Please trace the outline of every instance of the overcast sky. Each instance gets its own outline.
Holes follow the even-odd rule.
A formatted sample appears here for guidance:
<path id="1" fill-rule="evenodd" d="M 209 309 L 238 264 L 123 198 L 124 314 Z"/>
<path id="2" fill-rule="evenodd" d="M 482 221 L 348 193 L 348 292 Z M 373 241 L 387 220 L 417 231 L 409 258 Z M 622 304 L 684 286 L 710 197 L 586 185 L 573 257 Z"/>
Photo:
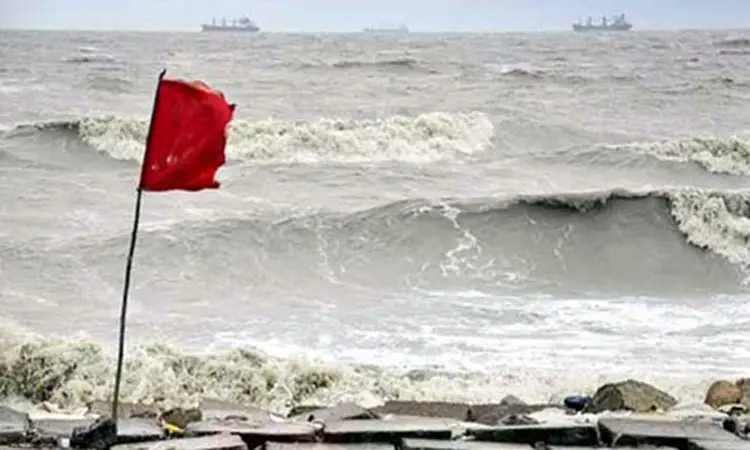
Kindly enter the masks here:
<path id="1" fill-rule="evenodd" d="M 624 11 L 637 28 L 750 28 L 750 0 L 118 0 L 0 0 L 0 28 L 124 29 L 147 30 L 194 30 L 213 16 L 231 17 L 247 14 L 255 18 L 264 30 L 289 31 L 338 31 L 357 30 L 369 26 L 395 26 L 403 22 L 413 30 L 433 30 L 480 31 L 569 29 L 571 22 L 587 15 L 611 15 Z"/>

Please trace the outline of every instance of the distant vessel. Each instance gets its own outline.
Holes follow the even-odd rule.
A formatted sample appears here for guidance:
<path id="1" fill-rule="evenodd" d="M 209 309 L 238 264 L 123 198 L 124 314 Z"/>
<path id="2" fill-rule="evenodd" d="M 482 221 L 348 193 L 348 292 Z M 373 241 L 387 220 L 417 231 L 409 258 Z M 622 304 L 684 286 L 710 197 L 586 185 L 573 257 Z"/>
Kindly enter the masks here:
<path id="1" fill-rule="evenodd" d="M 250 32 L 252 33 L 260 31 L 260 27 L 248 17 L 244 16 L 238 19 L 234 19 L 228 24 L 225 18 L 221 18 L 221 24 L 217 24 L 216 19 L 212 19 L 211 24 L 204 24 L 201 26 L 203 32 Z"/>
<path id="2" fill-rule="evenodd" d="M 578 32 L 599 31 L 628 31 L 632 29 L 632 24 L 626 21 L 625 14 L 621 14 L 611 18 L 611 23 L 606 17 L 602 17 L 602 20 L 600 24 L 594 24 L 592 21 L 592 17 L 589 16 L 585 24 L 580 22 L 572 25 L 574 31 Z"/>
<path id="3" fill-rule="evenodd" d="M 408 33 L 409 31 L 408 27 L 404 24 L 403 24 L 396 28 L 364 28 L 362 32 L 371 33 Z"/>

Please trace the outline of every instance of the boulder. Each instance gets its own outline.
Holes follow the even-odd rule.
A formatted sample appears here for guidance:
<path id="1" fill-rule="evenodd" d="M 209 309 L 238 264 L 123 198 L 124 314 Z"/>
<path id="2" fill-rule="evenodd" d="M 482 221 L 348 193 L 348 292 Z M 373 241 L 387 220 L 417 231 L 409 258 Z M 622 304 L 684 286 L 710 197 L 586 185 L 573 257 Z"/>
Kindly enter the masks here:
<path id="1" fill-rule="evenodd" d="M 705 396 L 704 403 L 715 409 L 725 405 L 736 404 L 741 403 L 743 395 L 741 388 L 737 386 L 737 384 L 724 380 L 718 380 L 711 384 Z"/>
<path id="2" fill-rule="evenodd" d="M 160 417 L 161 420 L 180 429 L 184 430 L 189 423 L 194 422 L 199 422 L 203 419 L 201 410 L 193 408 L 192 409 L 174 408 L 164 412 Z"/>
<path id="3" fill-rule="evenodd" d="M 750 378 L 741 378 L 734 383 L 739 387 L 743 394 L 743 399 L 742 397 L 741 403 L 750 408 Z"/>
<path id="4" fill-rule="evenodd" d="M 583 412 L 592 413 L 599 413 L 605 411 L 619 411 L 650 412 L 669 409 L 677 404 L 677 400 L 670 395 L 644 382 L 629 379 L 615 383 L 609 383 L 600 387 L 585 408 Z"/>

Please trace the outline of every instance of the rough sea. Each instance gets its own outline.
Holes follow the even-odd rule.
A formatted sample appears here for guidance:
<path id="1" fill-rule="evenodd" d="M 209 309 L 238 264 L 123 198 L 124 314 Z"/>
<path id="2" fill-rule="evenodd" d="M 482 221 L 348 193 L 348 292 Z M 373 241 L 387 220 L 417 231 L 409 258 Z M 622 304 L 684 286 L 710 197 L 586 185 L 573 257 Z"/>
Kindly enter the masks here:
<path id="1" fill-rule="evenodd" d="M 189 403 L 205 396 L 270 406 L 350 400 L 372 403 L 385 399 L 492 401 L 509 394 L 534 402 L 594 390 L 601 382 L 632 378 L 654 383 L 683 400 L 700 399 L 711 379 L 749 375 L 750 358 L 750 31 L 497 34 L 258 34 L 30 32 L 0 31 L 0 392 L 39 400 L 38 383 L 55 381 L 50 399 L 68 408 L 111 396 L 119 312 L 139 167 L 158 73 L 165 67 L 168 77 L 204 80 L 238 104 L 217 191 L 145 194 L 131 290 L 123 398 L 127 401 Z"/>

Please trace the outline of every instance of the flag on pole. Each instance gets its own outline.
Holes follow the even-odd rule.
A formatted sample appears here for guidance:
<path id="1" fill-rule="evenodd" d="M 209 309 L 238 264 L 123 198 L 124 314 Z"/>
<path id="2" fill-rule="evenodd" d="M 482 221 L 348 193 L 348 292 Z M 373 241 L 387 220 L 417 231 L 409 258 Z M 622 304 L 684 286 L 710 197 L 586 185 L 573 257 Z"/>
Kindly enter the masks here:
<path id="1" fill-rule="evenodd" d="M 215 180 L 215 174 L 225 161 L 226 129 L 233 116 L 234 106 L 227 103 L 222 93 L 213 89 L 201 81 L 188 82 L 170 79 L 160 79 L 153 112 L 150 133 L 147 141 L 139 188 L 146 191 L 157 191 L 180 190 L 194 191 L 219 187 L 219 182 Z"/>
<path id="2" fill-rule="evenodd" d="M 130 246 L 126 265 L 123 294 L 120 314 L 119 341 L 110 426 L 114 434 L 109 433 L 107 439 L 116 441 L 119 395 L 123 368 L 127 307 L 132 265 L 136 243 L 143 191 L 168 191 L 177 190 L 194 191 L 219 188 L 219 183 L 215 178 L 216 173 L 225 161 L 226 134 L 228 126 L 233 117 L 235 106 L 227 102 L 222 94 L 201 81 L 190 82 L 164 78 L 166 71 L 162 71 L 159 76 L 139 184 L 136 193 L 136 202 Z"/>

